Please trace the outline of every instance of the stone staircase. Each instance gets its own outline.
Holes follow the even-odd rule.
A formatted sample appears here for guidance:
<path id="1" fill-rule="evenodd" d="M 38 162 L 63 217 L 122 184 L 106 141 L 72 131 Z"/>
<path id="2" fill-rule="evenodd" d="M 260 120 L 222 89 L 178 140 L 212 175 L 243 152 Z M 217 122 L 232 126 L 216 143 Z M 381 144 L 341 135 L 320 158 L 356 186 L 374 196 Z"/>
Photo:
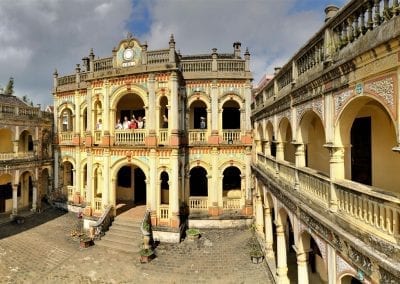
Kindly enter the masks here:
<path id="1" fill-rule="evenodd" d="M 143 242 L 143 237 L 140 229 L 145 210 L 145 208 L 140 207 L 136 207 L 130 209 L 123 213 L 115 217 L 113 222 L 109 229 L 101 239 L 101 240 L 94 241 L 96 245 L 130 253 L 140 252 L 139 251 Z"/>

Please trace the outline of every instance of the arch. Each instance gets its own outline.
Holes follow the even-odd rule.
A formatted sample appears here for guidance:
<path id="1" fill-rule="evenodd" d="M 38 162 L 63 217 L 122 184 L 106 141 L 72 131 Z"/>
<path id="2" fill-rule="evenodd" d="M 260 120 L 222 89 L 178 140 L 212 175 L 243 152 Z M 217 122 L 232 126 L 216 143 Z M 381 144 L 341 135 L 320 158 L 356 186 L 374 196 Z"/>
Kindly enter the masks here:
<path id="1" fill-rule="evenodd" d="M 283 149 L 283 157 L 279 158 L 282 159 L 286 161 L 294 163 L 295 161 L 295 148 L 293 144 L 291 143 L 293 139 L 292 127 L 288 119 L 289 118 L 283 117 L 280 122 L 279 124 L 278 133 L 278 142 L 282 143 Z"/>
<path id="2" fill-rule="evenodd" d="M 223 192 L 232 190 L 235 191 L 241 191 L 241 172 L 239 168 L 235 166 L 230 166 L 226 168 L 225 168 L 222 174 L 223 174 L 222 185 Z"/>
<path id="3" fill-rule="evenodd" d="M 65 110 L 67 109 L 71 111 L 73 114 L 75 109 L 75 104 L 74 104 L 70 102 L 65 102 L 61 104 L 57 107 L 57 113 L 60 114 Z M 61 117 L 60 115 L 59 118 Z"/>
<path id="4" fill-rule="evenodd" d="M 33 181 L 34 174 L 33 172 L 29 170 L 25 170 L 20 174 L 19 179 L 17 194 L 17 196 L 20 196 L 22 205 L 22 207 L 31 207 L 31 206 L 33 199 L 33 185 L 34 179 Z"/>
<path id="5" fill-rule="evenodd" d="M 61 163 L 68 162 L 70 162 L 73 166 L 74 167 L 75 167 L 76 163 L 75 159 L 72 156 L 66 155 L 61 158 Z"/>
<path id="6" fill-rule="evenodd" d="M 206 93 L 202 92 L 195 92 L 188 98 L 187 103 L 187 107 L 189 110 L 191 106 L 194 102 L 199 101 L 203 101 L 206 106 L 207 109 L 211 109 L 211 103 L 210 98 Z"/>
<path id="7" fill-rule="evenodd" d="M 231 99 L 226 101 L 222 105 L 222 129 L 240 129 L 241 125 L 241 108 L 239 103 L 235 100 Z"/>
<path id="8" fill-rule="evenodd" d="M 340 113 L 335 124 L 334 135 L 334 141 L 335 145 L 344 146 L 344 160 L 343 169 L 345 178 L 364 184 L 370 185 L 394 192 L 400 192 L 400 190 L 397 185 L 400 184 L 400 176 L 397 174 L 400 170 L 400 156 L 391 149 L 398 144 L 396 124 L 386 106 L 374 97 L 363 95 L 352 99 L 348 102 Z"/>
<path id="9" fill-rule="evenodd" d="M 30 152 L 34 151 L 34 148 L 32 134 L 27 130 L 23 130 L 20 135 L 19 137 L 18 148 L 18 152 Z"/>
<path id="10" fill-rule="evenodd" d="M 190 191 L 190 196 L 208 196 L 208 177 L 207 171 L 204 167 L 198 166 L 196 166 L 191 169 L 189 173 L 190 175 L 189 183 Z"/>
<path id="11" fill-rule="evenodd" d="M 114 178 L 116 178 L 116 175 L 120 168 L 124 166 L 124 165 L 133 164 L 140 168 L 146 175 L 147 176 L 146 172 L 147 173 L 149 173 L 149 167 L 147 161 L 146 162 L 142 161 L 137 158 L 133 156 L 131 157 L 129 162 L 126 158 L 127 157 L 123 157 L 117 160 L 111 165 L 110 169 L 110 176 Z"/>
<path id="12" fill-rule="evenodd" d="M 342 275 L 338 278 L 340 282 L 338 283 L 345 284 L 353 284 L 364 283 L 356 278 L 358 277 L 352 273 L 346 272 L 346 273 Z"/>
<path id="13" fill-rule="evenodd" d="M 128 90 L 127 86 L 121 86 L 113 91 L 111 95 L 110 96 L 110 108 L 113 109 L 117 109 L 117 105 L 121 98 L 126 95 L 130 94 L 134 94 L 138 95 L 141 99 L 144 105 L 144 108 L 147 108 L 148 105 L 147 90 L 137 85 L 134 84 L 129 86 L 131 87 Z"/>
<path id="14" fill-rule="evenodd" d="M 244 104 L 244 100 L 239 94 L 230 92 L 226 92 L 220 97 L 219 101 L 221 106 L 222 106 L 228 101 L 232 100 L 238 103 L 240 109 L 242 109 Z"/>
<path id="15" fill-rule="evenodd" d="M 326 143 L 325 129 L 323 125 L 323 122 L 320 117 L 315 111 L 311 110 L 307 110 L 302 116 L 299 125 L 297 129 L 296 141 L 304 145 L 304 165 L 308 167 L 324 173 L 329 176 L 329 160 L 330 158 L 328 149 L 324 146 Z"/>
<path id="16" fill-rule="evenodd" d="M 160 200 L 161 204 L 169 204 L 169 175 L 165 170 L 161 172 L 159 176 L 160 180 Z"/>
<path id="17" fill-rule="evenodd" d="M 188 172 L 195 167 L 199 166 L 205 168 L 207 172 L 210 172 L 211 170 L 211 166 L 206 162 L 202 160 L 195 160 L 191 162 L 190 162 L 188 170 Z"/>
<path id="18" fill-rule="evenodd" d="M 73 131 L 74 127 L 73 126 L 73 119 L 74 113 L 73 109 L 69 108 L 70 107 L 65 107 L 60 110 L 58 120 L 59 118 L 59 129 L 61 129 L 61 132 L 66 132 Z"/>
<path id="19" fill-rule="evenodd" d="M 208 116 L 207 110 L 210 109 L 206 102 L 203 98 L 198 98 L 200 99 L 194 100 L 188 104 L 189 124 L 189 129 L 203 129 L 207 128 L 208 123 L 209 124 L 207 120 Z"/>
<path id="20" fill-rule="evenodd" d="M 163 95 L 158 99 L 159 113 L 158 115 L 159 119 L 159 128 L 168 128 L 168 110 L 169 112 L 168 106 L 168 102 L 169 100 L 167 96 Z"/>
<path id="21" fill-rule="evenodd" d="M 146 108 L 143 100 L 138 94 L 134 93 L 128 93 L 120 98 L 116 106 L 116 113 L 115 122 L 119 119 L 123 122 L 122 124 L 124 129 L 127 129 L 129 127 L 129 123 L 127 123 L 127 120 L 134 121 L 137 119 L 140 120 L 146 116 Z"/>

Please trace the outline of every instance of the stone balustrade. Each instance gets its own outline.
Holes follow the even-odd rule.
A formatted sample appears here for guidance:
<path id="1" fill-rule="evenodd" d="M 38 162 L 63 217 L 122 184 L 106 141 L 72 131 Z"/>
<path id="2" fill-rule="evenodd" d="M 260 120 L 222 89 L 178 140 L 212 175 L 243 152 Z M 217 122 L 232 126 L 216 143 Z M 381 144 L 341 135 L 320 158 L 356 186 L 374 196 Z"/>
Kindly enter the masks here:
<path id="1" fill-rule="evenodd" d="M 207 196 L 203 197 L 197 196 L 190 196 L 189 199 L 189 209 L 192 211 L 204 211 L 208 210 L 208 198 Z"/>
<path id="2" fill-rule="evenodd" d="M 60 136 L 59 140 L 60 138 L 60 143 L 72 143 L 73 137 L 73 132 L 69 131 L 70 132 L 61 132 L 59 138 Z"/>
<path id="3" fill-rule="evenodd" d="M 95 213 L 99 213 L 102 212 L 102 198 L 95 198 L 94 201 L 95 202 L 94 211 Z"/>
<path id="4" fill-rule="evenodd" d="M 310 201 L 324 211 L 329 210 L 353 227 L 362 228 L 369 233 L 374 234 L 378 231 L 380 237 L 392 242 L 398 242 L 400 235 L 400 197 L 393 193 L 384 193 L 384 191 L 374 187 L 364 185 L 348 180 L 337 180 L 333 181 L 328 177 L 322 175 L 311 169 L 305 168 L 296 168 L 295 166 L 284 161 L 276 161 L 274 157 L 258 153 L 256 164 L 261 170 L 269 175 L 279 183 L 285 185 L 282 187 L 289 191 L 298 192 L 297 196 L 312 207 Z"/>
<path id="5" fill-rule="evenodd" d="M 207 134 L 206 130 L 190 130 L 188 131 L 189 143 L 192 144 L 206 143 L 207 141 L 206 132 Z"/>
<path id="6" fill-rule="evenodd" d="M 94 71 L 102 71 L 109 70 L 113 68 L 113 58 L 111 57 L 107 57 L 109 58 L 103 58 L 95 60 L 94 61 Z"/>
<path id="7" fill-rule="evenodd" d="M 19 152 L 15 153 L 0 153 L 0 159 L 1 161 L 17 159 L 32 159 L 35 157 L 34 152 Z"/>
<path id="8" fill-rule="evenodd" d="M 169 49 L 164 49 L 166 50 L 148 51 L 147 54 L 147 64 L 157 64 L 168 63 L 169 61 Z"/>
<path id="9" fill-rule="evenodd" d="M 237 209 L 241 209 L 241 198 L 232 198 L 224 197 L 223 200 L 223 209 L 230 210 Z"/>
<path id="10" fill-rule="evenodd" d="M 115 145 L 129 145 L 133 146 L 134 145 L 144 145 L 145 143 L 145 138 L 147 135 L 147 130 L 135 129 L 133 130 L 116 130 L 115 133 Z"/>
<path id="11" fill-rule="evenodd" d="M 162 130 L 159 130 L 158 143 L 161 144 L 167 144 L 168 142 L 168 130 L 166 129 Z"/>
<path id="12" fill-rule="evenodd" d="M 183 72 L 211 72 L 212 70 L 212 60 L 204 60 L 200 61 L 196 60 L 192 60 L 190 61 L 185 61 L 181 62 L 181 68 Z"/>
<path id="13" fill-rule="evenodd" d="M 27 107 L 4 104 L 0 104 L 0 117 L 3 118 L 9 117 L 18 116 L 29 118 L 39 118 L 52 119 L 53 115 L 52 114 L 47 112 L 41 111 L 39 107 L 33 107 L 25 106 Z"/>
<path id="14" fill-rule="evenodd" d="M 239 142 L 241 139 L 241 132 L 240 130 L 230 129 L 232 130 L 226 129 L 222 131 L 222 138 L 224 142 L 231 143 Z"/>
<path id="15" fill-rule="evenodd" d="M 94 144 L 101 144 L 101 138 L 102 132 L 101 130 L 97 130 L 95 131 L 94 132 Z"/>
<path id="16" fill-rule="evenodd" d="M 159 215 L 160 220 L 169 220 L 169 205 L 167 204 L 161 204 L 159 207 L 159 212 L 158 217 Z"/>

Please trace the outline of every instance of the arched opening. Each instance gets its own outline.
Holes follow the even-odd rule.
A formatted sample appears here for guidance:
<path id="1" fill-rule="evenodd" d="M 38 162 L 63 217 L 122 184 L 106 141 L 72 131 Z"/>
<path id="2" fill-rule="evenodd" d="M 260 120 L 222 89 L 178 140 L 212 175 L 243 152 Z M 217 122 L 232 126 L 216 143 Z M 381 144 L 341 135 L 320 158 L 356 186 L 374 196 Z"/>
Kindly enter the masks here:
<path id="1" fill-rule="evenodd" d="M 288 270 L 288 278 L 290 279 L 290 283 L 298 283 L 298 276 L 297 261 L 296 252 L 294 249 L 295 242 L 294 241 L 294 236 L 293 227 L 291 223 L 289 218 L 287 218 L 285 229 L 286 251 L 287 262 Z"/>
<path id="2" fill-rule="evenodd" d="M 52 145 L 51 132 L 47 130 L 44 130 L 42 133 L 42 140 L 41 147 L 42 145 L 41 152 L 42 158 L 45 159 L 49 158 L 52 156 L 51 145 Z"/>
<path id="3" fill-rule="evenodd" d="M 166 96 L 162 96 L 160 99 L 159 114 L 159 128 L 163 128 L 164 129 L 168 128 L 168 100 Z"/>
<path id="4" fill-rule="evenodd" d="M 26 130 L 25 130 L 20 134 L 18 148 L 18 152 L 23 153 L 30 152 L 34 150 L 33 143 L 32 135 Z"/>
<path id="5" fill-rule="evenodd" d="M 29 207 L 30 208 L 32 204 L 33 196 L 33 182 L 32 177 L 30 172 L 23 172 L 20 177 L 20 181 L 18 185 L 18 193 L 20 193 L 16 195 L 20 196 L 21 203 L 23 208 Z"/>
<path id="6" fill-rule="evenodd" d="M 388 112 L 382 104 L 369 96 L 363 96 L 355 99 L 348 104 L 341 114 L 337 123 L 336 132 L 336 143 L 344 146 L 344 168 L 345 178 L 364 184 L 373 186 L 395 192 L 400 192 L 398 185 L 400 182 L 400 155 L 391 149 L 397 145 L 395 127 L 392 119 Z"/>
<path id="7" fill-rule="evenodd" d="M 117 174 L 116 187 L 116 194 L 117 208 L 119 204 L 127 204 L 132 206 L 135 205 L 141 205 L 146 204 L 146 177 L 144 173 L 140 168 L 135 165 L 125 165 L 119 169 Z"/>
<path id="8" fill-rule="evenodd" d="M 41 177 L 41 182 L 40 180 L 41 187 L 40 185 L 41 191 L 41 196 L 49 195 L 51 191 L 51 188 L 49 184 L 50 182 L 50 177 L 49 172 L 47 168 L 46 168 L 42 170 Z M 41 200 L 41 197 L 37 199 L 40 200 Z"/>
<path id="9" fill-rule="evenodd" d="M 234 100 L 231 99 L 224 103 L 222 109 L 223 109 L 222 114 L 222 128 L 225 130 L 232 129 L 240 129 L 240 107 L 238 103 Z"/>
<path id="10" fill-rule="evenodd" d="M 341 278 L 341 282 L 339 283 L 344 284 L 360 284 L 364 283 L 362 282 L 351 275 L 346 275 Z"/>
<path id="11" fill-rule="evenodd" d="M 189 115 L 189 128 L 192 129 L 206 129 L 208 124 L 207 121 L 207 108 L 205 103 L 201 100 L 197 100 L 193 102 L 192 102 L 190 106 Z"/>
<path id="12" fill-rule="evenodd" d="M 163 171 L 160 175 L 160 188 L 161 200 L 161 204 L 169 204 L 169 176 L 167 172 L 165 171 Z"/>
<path id="13" fill-rule="evenodd" d="M 208 185 L 207 172 L 204 168 L 200 166 L 196 166 L 190 170 L 190 196 L 208 196 Z"/>
<path id="14" fill-rule="evenodd" d="M 69 132 L 73 131 L 73 118 L 72 111 L 69 109 L 67 108 L 63 110 L 60 115 L 61 121 L 61 123 L 60 128 L 62 132 Z"/>
<path id="15" fill-rule="evenodd" d="M 269 142 L 269 147 L 270 155 L 274 157 L 276 157 L 276 146 L 274 134 L 273 126 L 271 122 L 272 121 L 268 121 L 266 128 L 267 138 Z"/>
<path id="16" fill-rule="evenodd" d="M 223 171 L 223 177 L 222 181 L 223 195 L 225 197 L 233 197 L 237 198 L 241 196 L 241 174 L 240 170 L 236 167 L 234 166 L 230 166 Z"/>
<path id="17" fill-rule="evenodd" d="M 12 210 L 12 176 L 8 174 L 4 174 L 0 176 L 0 213 L 8 212 Z"/>
<path id="18" fill-rule="evenodd" d="M 6 128 L 2 128 L 4 129 L 0 129 L 0 153 L 13 153 L 13 149 L 12 134 L 11 130 Z"/>
<path id="19" fill-rule="evenodd" d="M 82 114 L 81 124 L 82 122 L 81 128 L 83 132 L 83 133 L 88 130 L 88 125 L 87 121 L 88 123 L 87 112 L 87 108 L 85 107 Z"/>
<path id="20" fill-rule="evenodd" d="M 66 186 L 72 186 L 73 184 L 73 166 L 71 162 L 67 161 L 64 161 L 62 165 L 62 171 L 63 185 Z"/>
<path id="21" fill-rule="evenodd" d="M 282 144 L 283 157 L 278 157 L 280 158 L 286 161 L 293 163 L 295 162 L 295 148 L 293 144 L 292 143 L 293 139 L 292 130 L 289 120 L 287 118 L 283 118 L 281 122 L 280 121 L 279 132 L 279 138 L 278 142 L 281 142 Z M 277 155 L 278 156 L 278 152 Z"/>
<path id="22" fill-rule="evenodd" d="M 118 102 L 116 109 L 116 123 L 119 118 L 122 123 L 123 127 L 125 130 L 129 128 L 129 125 L 132 120 L 138 120 L 140 116 L 142 120 L 145 116 L 144 102 L 140 96 L 134 93 L 130 93 L 123 96 Z"/>
<path id="23" fill-rule="evenodd" d="M 102 170 L 100 165 L 96 165 L 93 175 L 93 182 L 94 196 L 97 198 L 101 198 L 102 196 L 103 183 Z"/>
<path id="24" fill-rule="evenodd" d="M 315 112 L 311 111 L 307 111 L 302 118 L 300 125 L 300 136 L 298 141 L 304 144 L 305 157 L 305 165 L 308 167 L 324 173 L 329 176 L 329 151 L 323 146 L 326 142 L 325 136 L 325 132 L 324 127 L 320 118 Z"/>
<path id="25" fill-rule="evenodd" d="M 97 100 L 94 105 L 94 118 L 96 129 L 97 130 L 102 130 L 103 119 L 102 118 L 102 105 L 101 101 Z"/>

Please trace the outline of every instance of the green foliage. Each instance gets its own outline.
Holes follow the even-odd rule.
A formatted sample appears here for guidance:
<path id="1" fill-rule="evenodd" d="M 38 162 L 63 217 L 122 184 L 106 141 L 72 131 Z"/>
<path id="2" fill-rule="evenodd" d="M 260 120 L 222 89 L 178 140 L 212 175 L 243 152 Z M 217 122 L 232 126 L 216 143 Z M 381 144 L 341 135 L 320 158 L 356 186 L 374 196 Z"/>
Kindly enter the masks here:
<path id="1" fill-rule="evenodd" d="M 154 253 L 152 249 L 148 248 L 144 249 L 144 248 L 140 250 L 140 255 L 143 256 L 150 256 L 154 254 L 152 253 Z"/>
<path id="2" fill-rule="evenodd" d="M 256 237 L 254 236 L 253 236 L 249 239 L 248 244 L 250 256 L 256 257 L 260 257 L 263 256 L 263 253 L 260 245 Z"/>
<path id="3" fill-rule="evenodd" d="M 7 95 L 12 95 L 14 92 L 14 84 L 13 77 L 10 77 L 9 81 L 4 91 L 4 94 Z"/>
<path id="4" fill-rule="evenodd" d="M 144 230 L 148 232 L 149 230 L 150 232 L 150 225 L 146 220 L 144 223 L 143 221 L 143 226 L 142 226 Z"/>
<path id="5" fill-rule="evenodd" d="M 195 228 L 191 228 L 186 230 L 186 235 L 192 235 L 190 236 L 200 235 L 200 230 Z"/>

